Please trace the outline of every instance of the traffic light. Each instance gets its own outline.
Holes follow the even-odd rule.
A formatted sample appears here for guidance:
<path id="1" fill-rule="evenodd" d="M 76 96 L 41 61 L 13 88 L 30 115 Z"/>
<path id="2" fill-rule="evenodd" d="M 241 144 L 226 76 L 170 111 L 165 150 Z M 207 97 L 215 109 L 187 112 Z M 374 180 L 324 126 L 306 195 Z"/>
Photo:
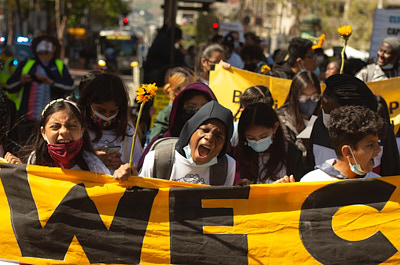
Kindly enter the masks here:
<path id="1" fill-rule="evenodd" d="M 219 28 L 219 24 L 216 22 L 215 21 L 212 25 L 212 26 L 214 30 L 218 30 Z"/>
<path id="2" fill-rule="evenodd" d="M 123 18 L 123 24 L 124 26 L 128 25 L 129 21 L 129 19 L 127 18 Z"/>

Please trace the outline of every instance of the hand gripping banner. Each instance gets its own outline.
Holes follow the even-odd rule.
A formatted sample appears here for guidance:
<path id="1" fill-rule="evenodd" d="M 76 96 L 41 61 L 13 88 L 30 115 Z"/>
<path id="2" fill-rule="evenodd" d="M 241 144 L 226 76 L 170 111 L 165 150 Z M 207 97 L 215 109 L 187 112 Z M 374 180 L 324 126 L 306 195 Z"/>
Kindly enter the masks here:
<path id="1" fill-rule="evenodd" d="M 111 176 L 94 174 L 90 172 L 35 166 L 0 164 L 0 223 L 0 259 L 35 264 L 380 264 L 399 264 L 400 230 L 400 195 L 397 188 L 400 184 L 399 176 L 375 179 L 306 183 L 255 185 L 240 187 L 213 187 L 137 177 L 132 177 L 126 182 L 118 183 Z"/>

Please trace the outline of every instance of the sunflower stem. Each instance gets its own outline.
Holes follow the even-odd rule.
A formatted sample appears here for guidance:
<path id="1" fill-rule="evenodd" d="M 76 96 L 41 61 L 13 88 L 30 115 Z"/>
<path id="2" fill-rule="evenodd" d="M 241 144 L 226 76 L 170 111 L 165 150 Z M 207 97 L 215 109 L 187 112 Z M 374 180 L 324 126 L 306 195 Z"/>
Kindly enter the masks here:
<path id="1" fill-rule="evenodd" d="M 129 164 L 129 168 L 132 169 L 132 164 L 133 156 L 136 140 L 137 132 L 138 130 L 141 117 L 144 105 L 145 105 L 145 101 L 144 103 L 143 101 L 140 107 L 138 117 L 137 117 L 135 129 L 133 137 L 131 150 L 130 155 Z"/>

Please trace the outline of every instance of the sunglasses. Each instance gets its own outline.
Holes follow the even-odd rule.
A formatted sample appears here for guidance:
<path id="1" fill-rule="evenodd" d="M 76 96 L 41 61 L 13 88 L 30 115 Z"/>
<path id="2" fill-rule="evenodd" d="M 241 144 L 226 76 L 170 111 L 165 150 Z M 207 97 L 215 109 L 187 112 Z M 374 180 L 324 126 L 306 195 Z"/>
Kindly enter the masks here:
<path id="1" fill-rule="evenodd" d="M 50 53 L 49 51 L 41 51 L 36 53 L 40 54 L 38 55 L 46 55 Z"/>

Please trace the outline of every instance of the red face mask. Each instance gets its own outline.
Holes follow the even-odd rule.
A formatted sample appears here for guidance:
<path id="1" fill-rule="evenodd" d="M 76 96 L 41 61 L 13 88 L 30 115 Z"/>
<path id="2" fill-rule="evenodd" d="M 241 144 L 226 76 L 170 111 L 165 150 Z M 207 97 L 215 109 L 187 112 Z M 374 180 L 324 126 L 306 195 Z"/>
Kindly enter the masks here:
<path id="1" fill-rule="evenodd" d="M 71 168 L 75 165 L 75 157 L 80 151 L 82 147 L 83 143 L 83 138 L 79 138 L 81 139 L 64 144 L 47 144 L 49 154 L 54 161 L 55 165 L 58 167 L 70 169 Z"/>

